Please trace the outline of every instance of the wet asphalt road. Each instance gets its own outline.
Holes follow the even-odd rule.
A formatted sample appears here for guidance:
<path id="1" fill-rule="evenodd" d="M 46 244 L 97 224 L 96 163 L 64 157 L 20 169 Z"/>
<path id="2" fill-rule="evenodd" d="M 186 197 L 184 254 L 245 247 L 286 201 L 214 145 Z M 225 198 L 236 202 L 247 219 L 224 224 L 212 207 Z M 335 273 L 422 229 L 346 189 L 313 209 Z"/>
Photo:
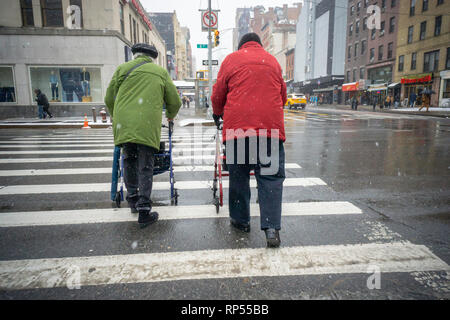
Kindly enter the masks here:
<path id="1" fill-rule="evenodd" d="M 291 275 L 275 270 L 267 275 L 230 273 L 211 277 L 202 276 L 192 277 L 198 270 L 194 267 L 178 280 L 146 282 L 141 279 L 122 282 L 80 284 L 80 289 L 69 289 L 64 285 L 53 288 L 50 281 L 13 291 L 9 284 L 15 283 L 14 272 L 7 273 L 5 265 L 0 264 L 0 275 L 13 277 L 1 281 L 0 299 L 312 299 L 448 299 L 450 295 L 450 257 L 449 228 L 450 206 L 450 119 L 366 112 L 341 111 L 322 108 L 309 108 L 305 111 L 285 111 L 286 140 L 286 163 L 297 164 L 302 168 L 286 169 L 287 178 L 320 178 L 325 184 L 312 186 L 295 185 L 284 188 L 283 203 L 348 203 L 361 210 L 361 214 L 329 214 L 322 208 L 318 214 L 286 216 L 282 218 L 281 247 L 309 247 L 313 253 L 322 247 L 337 246 L 338 251 L 347 246 L 367 246 L 374 244 L 409 243 L 427 248 L 443 266 L 437 270 L 421 270 L 421 261 L 415 261 L 408 271 L 395 269 L 384 272 L 381 267 L 381 289 L 368 289 L 367 282 L 370 272 L 349 272 L 347 266 L 358 262 L 350 262 L 329 272 L 324 271 Z M 252 231 L 248 234 L 231 229 L 226 216 L 197 219 L 194 211 L 191 216 L 180 219 L 164 219 L 141 231 L 135 221 L 37 225 L 27 224 L 26 218 L 22 226 L 0 226 L 0 263 L 16 260 L 110 256 L 123 256 L 135 254 L 200 252 L 208 250 L 245 249 L 265 249 L 264 233 L 259 230 L 259 217 L 253 217 L 251 223 Z M 39 163 L 15 163 L 15 159 L 35 158 L 106 157 L 111 137 L 111 130 L 0 130 L 0 141 L 35 141 L 33 137 L 69 137 L 64 143 L 83 143 L 83 139 L 105 139 L 96 147 L 61 147 L 56 150 L 87 150 L 80 154 L 13 154 L 17 151 L 53 150 L 49 146 L 59 140 L 43 140 L 35 147 L 12 148 L 6 143 L 0 143 L 0 151 L 10 151 L 1 155 L 0 159 L 12 159 L 0 164 L 0 186 L 17 186 L 42 185 L 42 193 L 6 195 L 0 192 L 0 223 L 5 221 L 1 214 L 26 213 L 61 210 L 98 210 L 112 207 L 108 192 L 46 193 L 46 185 L 110 183 L 110 174 L 8 175 L 11 171 L 32 169 L 111 168 L 111 161 L 64 162 L 46 160 Z M 213 209 L 211 189 L 180 190 L 179 206 L 205 206 Z M 176 181 L 212 181 L 212 171 L 176 172 Z M 155 206 L 170 206 L 167 190 L 156 190 L 152 196 Z M 192 132 L 193 127 L 175 128 L 180 135 Z M 161 174 L 154 181 L 168 181 L 168 174 Z M 182 110 L 181 118 L 190 117 L 190 111 Z M 257 206 L 255 192 L 252 192 L 252 206 Z M 273 250 L 269 252 L 260 259 L 270 259 Z M 368 261 L 375 266 L 380 261 Z"/>

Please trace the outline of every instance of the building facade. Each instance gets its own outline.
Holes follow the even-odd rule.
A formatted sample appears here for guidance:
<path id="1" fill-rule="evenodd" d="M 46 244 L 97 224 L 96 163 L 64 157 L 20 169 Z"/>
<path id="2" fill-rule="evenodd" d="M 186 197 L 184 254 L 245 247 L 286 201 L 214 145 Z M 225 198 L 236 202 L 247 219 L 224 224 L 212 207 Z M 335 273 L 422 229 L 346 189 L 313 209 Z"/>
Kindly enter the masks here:
<path id="1" fill-rule="evenodd" d="M 397 41 L 400 1 L 397 0 L 383 1 L 372 0 L 368 2 L 372 5 L 378 5 L 380 9 L 380 25 L 373 27 L 369 30 L 368 51 L 367 62 L 366 66 L 368 83 L 368 93 L 371 100 L 376 94 L 382 102 L 388 95 L 398 100 L 400 97 L 400 84 L 394 82 L 394 72 L 396 56 Z"/>
<path id="2" fill-rule="evenodd" d="M 238 49 L 238 45 L 240 40 L 244 34 L 246 34 L 250 32 L 250 22 L 254 15 L 252 8 L 237 8 L 236 10 L 235 21 L 235 27 L 233 30 L 233 51 L 236 51 Z"/>
<path id="3" fill-rule="evenodd" d="M 286 74 L 286 79 L 285 79 L 288 89 L 292 89 L 292 87 L 294 80 L 294 64 L 295 52 L 295 48 L 291 48 L 285 52 L 285 58 L 286 62 L 285 66 Z"/>
<path id="4" fill-rule="evenodd" d="M 162 37 L 166 41 L 167 54 L 166 52 L 168 69 L 169 73 L 174 80 L 183 80 L 189 77 L 188 75 L 189 70 L 187 42 L 190 42 L 186 37 L 189 33 L 189 32 L 184 31 L 179 22 L 175 11 L 173 12 L 148 12 L 147 14 L 151 21 L 154 23 Z"/>
<path id="5" fill-rule="evenodd" d="M 286 70 L 286 52 L 291 49 L 295 47 L 296 39 L 296 24 L 297 20 L 293 20 L 289 21 L 281 21 L 278 23 L 274 23 L 272 20 L 266 23 L 261 30 L 262 34 L 262 43 L 264 48 L 277 59 L 282 69 L 282 74 L 284 79 L 288 78 L 287 77 Z"/>
<path id="6" fill-rule="evenodd" d="M 449 103 L 450 95 L 450 15 L 450 0 L 410 0 L 408 1 L 400 1 L 400 7 L 399 28 L 397 42 L 397 58 L 394 73 L 395 82 L 401 83 L 401 100 L 409 99 L 412 92 L 419 96 L 424 89 L 431 89 L 436 93 L 431 95 L 431 106 L 443 106 Z"/>
<path id="7" fill-rule="evenodd" d="M 350 98 L 356 94 L 359 99 L 360 103 L 370 103 L 376 95 L 381 100 L 384 100 L 388 94 L 399 99 L 400 89 L 399 84 L 393 83 L 393 72 L 395 63 L 399 13 L 399 1 L 395 0 L 386 1 L 366 0 L 350 0 L 348 10 L 347 35 L 346 62 L 346 82 L 343 86 L 343 90 L 345 94 L 345 100 L 348 104 Z M 372 22 L 368 25 L 369 18 L 377 16 L 379 20 L 379 24 Z"/>
<path id="8" fill-rule="evenodd" d="M 366 103 L 365 91 L 368 85 L 366 68 L 368 51 L 369 31 L 367 24 L 368 15 L 367 12 L 369 4 L 369 1 L 365 0 L 350 0 L 348 4 L 347 19 L 347 38 L 345 62 L 345 82 L 342 89 L 344 93 L 344 101 L 348 101 L 355 94 L 361 98 L 360 103 Z"/>
<path id="9" fill-rule="evenodd" d="M 160 57 L 154 62 L 164 66 L 166 62 L 164 57 L 165 45 L 152 24 L 147 18 L 139 1 L 122 1 L 102 0 L 92 1 L 70 0 L 25 0 L 12 2 L 0 11 L 0 107 L 4 109 L 0 117 L 35 116 L 36 112 L 33 89 L 39 89 L 46 94 L 52 104 L 52 114 L 80 115 L 90 111 L 93 105 L 97 106 L 102 105 L 106 90 L 117 66 L 132 58 L 130 47 L 137 42 L 154 43 L 160 53 Z"/>
<path id="10" fill-rule="evenodd" d="M 312 95 L 317 95 L 322 103 L 338 103 L 341 99 L 340 88 L 344 81 L 347 14 L 347 8 L 348 0 L 326 0 L 319 2 L 311 0 L 305 0 L 303 4 L 302 14 L 300 16 L 297 27 L 297 37 L 295 55 L 294 87 L 296 92 Z"/>

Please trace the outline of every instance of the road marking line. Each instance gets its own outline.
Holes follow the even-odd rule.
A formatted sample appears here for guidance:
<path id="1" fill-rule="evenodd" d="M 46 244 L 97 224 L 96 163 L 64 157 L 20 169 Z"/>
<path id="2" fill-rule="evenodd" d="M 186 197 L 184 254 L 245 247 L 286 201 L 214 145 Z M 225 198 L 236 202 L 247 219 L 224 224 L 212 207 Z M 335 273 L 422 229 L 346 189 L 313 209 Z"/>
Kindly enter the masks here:
<path id="1" fill-rule="evenodd" d="M 57 143 L 47 144 L 35 143 L 31 144 L 8 142 L 0 142 L 0 148 L 60 148 L 69 148 L 90 147 L 103 148 L 109 147 L 113 149 L 115 145 L 111 141 L 107 141 L 110 143 L 105 143 L 105 141 L 95 141 L 100 143 L 93 144 L 89 143 L 85 144 L 80 144 L 74 141 L 74 144 L 61 144 Z M 190 142 L 181 142 L 173 141 L 174 146 L 199 146 L 211 144 L 215 145 L 215 141 L 199 142 L 194 141 Z M 165 141 L 167 145 L 169 141 L 160 140 Z"/>
<path id="2" fill-rule="evenodd" d="M 14 170 L 0 170 L 0 177 L 11 177 L 16 176 L 20 177 L 29 176 L 41 176 L 64 175 L 75 175 L 98 174 L 112 174 L 112 167 L 107 167 L 105 168 L 79 168 L 57 169 L 36 169 Z M 193 172 L 214 171 L 214 166 L 203 166 L 174 166 L 174 172 Z M 301 169 L 301 166 L 295 163 L 285 163 L 285 169 Z"/>
<path id="3" fill-rule="evenodd" d="M 103 223 L 130 222 L 137 220 L 136 214 L 132 214 L 129 208 L 121 208 L 119 209 L 107 209 L 73 210 L 50 211 L 6 212 L 0 213 L 0 227 L 17 227 L 40 226 Z M 337 201 L 332 201 L 328 202 L 316 202 L 282 203 L 282 216 L 306 216 L 339 215 L 357 215 L 362 214 L 361 210 L 349 202 Z M 160 220 L 196 219 L 213 218 L 229 218 L 229 208 L 225 204 L 218 215 L 214 205 L 195 205 L 193 206 L 174 206 L 166 207 L 164 206 L 152 208 L 158 212 Z M 258 204 L 250 204 L 250 216 L 260 216 Z"/>
<path id="4" fill-rule="evenodd" d="M 423 245 L 417 245 L 407 242 L 395 242 L 378 244 L 333 245 L 296 247 L 283 247 L 276 250 L 264 248 L 252 249 L 227 249 L 135 254 L 19 260 L 0 261 L 0 290 L 16 290 L 63 287 L 69 287 L 75 285 L 85 286 L 104 285 L 202 279 L 288 276 L 334 274 L 353 274 L 358 273 L 367 274 L 372 266 L 377 266 L 382 273 L 397 272 L 409 272 L 449 270 L 449 266 Z"/>
<path id="5" fill-rule="evenodd" d="M 44 150 L 22 151 L 18 151 L 14 150 L 10 151 L 0 151 L 0 155 L 16 155 L 39 154 L 90 154 L 94 153 L 97 154 L 101 153 L 108 154 L 113 154 L 113 148 L 107 150 L 97 149 L 98 150 L 93 149 L 81 150 Z M 174 153 L 185 153 L 211 151 L 215 151 L 215 148 L 211 147 L 207 148 L 191 148 L 177 149 L 179 148 L 173 149 Z"/>
<path id="6" fill-rule="evenodd" d="M 0 191 L 0 195 L 37 194 L 71 193 L 102 192 L 110 192 L 111 188 L 111 183 L 93 183 L 91 184 L 64 184 L 42 185 L 20 185 L 4 186 Z M 299 187 L 322 186 L 326 186 L 325 182 L 319 178 L 286 178 L 283 185 L 285 187 Z M 212 188 L 212 181 L 202 180 L 196 180 L 192 181 L 177 181 L 175 187 L 180 190 L 208 189 Z M 153 190 L 170 190 L 170 182 L 153 182 Z M 255 188 L 256 186 L 256 180 L 252 179 L 250 182 L 250 187 Z M 228 188 L 229 180 L 223 180 L 223 188 Z"/>
<path id="7" fill-rule="evenodd" d="M 68 137 L 56 137 L 34 138 L 23 138 L 25 137 L 15 138 L 11 139 L 11 141 L 52 141 L 67 140 L 71 141 L 88 140 L 113 140 L 113 136 L 98 137 L 90 136 L 82 137 L 78 136 Z M 186 138 L 194 139 L 205 138 L 211 139 L 215 137 L 209 133 L 207 134 L 194 134 L 187 133 L 183 134 L 180 134 L 172 136 L 173 139 Z M 168 135 L 161 134 L 161 138 L 168 138 Z"/>
<path id="8" fill-rule="evenodd" d="M 6 164 L 29 163 L 50 163 L 73 162 L 112 162 L 113 157 L 91 157 L 80 157 L 48 158 L 18 158 L 0 159 L 0 164 Z M 186 165 L 209 164 L 211 160 L 215 160 L 215 155 L 196 155 L 192 156 L 174 156 L 173 160 L 176 165 L 178 163 Z"/>

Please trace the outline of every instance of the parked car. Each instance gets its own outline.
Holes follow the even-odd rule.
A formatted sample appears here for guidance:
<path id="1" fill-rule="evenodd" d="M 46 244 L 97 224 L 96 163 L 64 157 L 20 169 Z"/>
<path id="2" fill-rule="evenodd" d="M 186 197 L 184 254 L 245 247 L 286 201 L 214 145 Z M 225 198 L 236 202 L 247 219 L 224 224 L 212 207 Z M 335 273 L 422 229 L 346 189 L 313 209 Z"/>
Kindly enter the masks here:
<path id="1" fill-rule="evenodd" d="M 285 105 L 286 106 L 290 109 L 294 108 L 296 109 L 300 107 L 303 109 L 305 109 L 307 102 L 305 95 L 301 94 L 288 94 L 287 97 L 287 101 Z"/>

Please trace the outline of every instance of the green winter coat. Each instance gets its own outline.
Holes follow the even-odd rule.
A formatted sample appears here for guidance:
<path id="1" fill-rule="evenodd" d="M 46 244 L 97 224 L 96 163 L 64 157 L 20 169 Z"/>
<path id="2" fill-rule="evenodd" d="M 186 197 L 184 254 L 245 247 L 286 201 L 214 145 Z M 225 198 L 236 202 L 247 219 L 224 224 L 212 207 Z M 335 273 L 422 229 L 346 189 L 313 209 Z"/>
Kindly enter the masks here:
<path id="1" fill-rule="evenodd" d="M 146 145 L 159 150 L 160 144 L 163 105 L 166 104 L 166 117 L 171 120 L 176 116 L 182 103 L 176 88 L 171 79 L 167 71 L 161 67 L 151 62 L 151 58 L 147 56 L 141 56 L 133 60 L 120 65 L 115 72 L 107 90 L 105 98 L 105 103 L 111 116 L 113 123 L 114 142 L 116 146 L 126 143 L 133 143 Z M 124 81 L 125 76 L 132 67 L 144 61 L 150 62 L 143 65 L 132 71 Z"/>

